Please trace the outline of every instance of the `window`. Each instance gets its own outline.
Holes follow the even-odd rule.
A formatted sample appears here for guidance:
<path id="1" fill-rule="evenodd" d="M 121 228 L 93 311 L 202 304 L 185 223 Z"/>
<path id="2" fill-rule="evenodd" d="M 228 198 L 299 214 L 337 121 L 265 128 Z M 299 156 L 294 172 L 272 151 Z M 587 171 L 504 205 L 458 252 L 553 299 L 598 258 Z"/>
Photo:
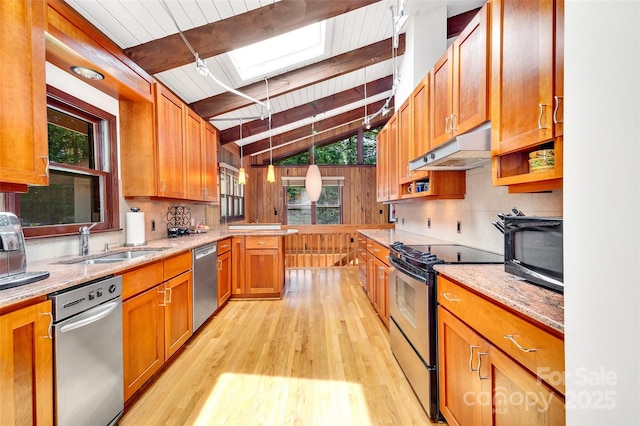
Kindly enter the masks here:
<path id="1" fill-rule="evenodd" d="M 110 230 L 119 228 L 119 221 L 117 173 L 110 172 L 117 169 L 117 152 L 115 148 L 116 120 L 114 116 L 54 88 L 48 86 L 47 109 L 49 169 L 50 181 L 49 186 L 30 186 L 27 193 L 15 195 L 13 209 L 21 219 L 26 236 L 62 235 L 78 233 L 79 227 L 88 224 L 97 223 L 93 230 Z"/>
<path id="2" fill-rule="evenodd" d="M 305 181 L 304 177 L 288 177 L 283 179 L 283 186 L 285 194 L 285 200 L 288 225 L 317 224 L 342 224 L 342 206 L 344 177 L 323 177 L 323 185 L 321 194 L 319 200 L 315 203 L 311 203 L 308 199 L 304 185 Z"/>
<path id="3" fill-rule="evenodd" d="M 244 219 L 244 185 L 238 184 L 238 169 L 223 162 L 219 163 L 220 185 L 220 209 L 221 223 Z"/>

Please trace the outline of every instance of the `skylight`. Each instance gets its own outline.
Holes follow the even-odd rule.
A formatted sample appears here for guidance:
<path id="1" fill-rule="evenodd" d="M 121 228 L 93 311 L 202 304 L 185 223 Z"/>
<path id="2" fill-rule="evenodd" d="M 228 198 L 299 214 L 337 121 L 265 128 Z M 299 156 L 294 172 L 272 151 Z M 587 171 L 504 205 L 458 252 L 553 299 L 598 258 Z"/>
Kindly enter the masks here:
<path id="1" fill-rule="evenodd" d="M 322 21 L 245 47 L 231 51 L 229 55 L 240 77 L 245 80 L 260 76 L 265 76 L 270 73 L 325 54 L 325 40 L 326 22 Z"/>

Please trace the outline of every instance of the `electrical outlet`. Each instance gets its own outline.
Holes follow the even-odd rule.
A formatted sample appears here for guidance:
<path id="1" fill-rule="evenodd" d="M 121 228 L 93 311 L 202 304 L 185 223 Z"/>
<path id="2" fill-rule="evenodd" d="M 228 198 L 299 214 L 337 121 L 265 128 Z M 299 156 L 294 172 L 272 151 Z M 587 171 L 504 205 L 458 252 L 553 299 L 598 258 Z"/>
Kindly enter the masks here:
<path id="1" fill-rule="evenodd" d="M 155 231 L 156 229 L 155 220 L 151 220 L 151 231 Z"/>
<path id="2" fill-rule="evenodd" d="M 460 235 L 461 231 L 461 221 L 457 221 L 457 227 L 456 225 L 457 233 L 459 233 Z"/>
<path id="3" fill-rule="evenodd" d="M 401 218 L 401 223 L 403 226 L 405 221 L 404 218 Z"/>
<path id="4" fill-rule="evenodd" d="M 431 218 L 427 218 L 427 228 L 429 228 L 430 230 L 431 226 Z"/>

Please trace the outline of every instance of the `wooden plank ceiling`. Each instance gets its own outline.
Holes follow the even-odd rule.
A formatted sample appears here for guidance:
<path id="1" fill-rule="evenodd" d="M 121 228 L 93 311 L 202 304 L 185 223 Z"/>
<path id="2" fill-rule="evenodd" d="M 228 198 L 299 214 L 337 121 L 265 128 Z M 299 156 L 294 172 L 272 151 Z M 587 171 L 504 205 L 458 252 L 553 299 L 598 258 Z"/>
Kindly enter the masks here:
<path id="1" fill-rule="evenodd" d="M 355 121 L 363 119 L 366 109 L 368 114 L 378 111 L 392 92 L 392 20 L 390 6 L 398 7 L 398 0 L 357 0 L 339 1 L 317 0 L 204 0 L 193 1 L 157 0 L 68 0 L 66 2 L 121 47 L 129 58 L 172 90 L 205 119 L 209 119 L 221 131 L 221 144 L 236 143 L 243 145 L 244 155 L 255 155 L 269 148 L 281 145 L 299 152 L 311 143 L 291 143 L 310 136 L 311 122 L 318 133 L 314 142 L 322 141 L 320 133 L 330 129 L 333 140 L 344 131 L 353 131 Z M 196 73 L 194 56 L 178 32 L 176 24 L 200 58 L 205 59 L 212 73 L 226 84 L 256 99 L 264 100 L 268 97 L 264 77 L 242 81 L 227 55 L 229 51 L 323 20 L 327 21 L 327 53 L 323 56 L 268 76 L 268 95 L 272 108 L 271 133 L 266 119 L 255 118 L 264 116 L 264 110 L 254 103 L 227 91 L 210 79 Z M 446 5 L 448 17 L 448 38 L 457 35 L 482 4 L 483 0 L 404 0 L 405 15 L 418 14 Z M 405 49 L 405 36 L 401 34 L 397 54 L 400 59 Z M 385 122 L 388 117 L 378 116 L 374 125 Z M 239 132 L 242 123 L 242 140 Z"/>

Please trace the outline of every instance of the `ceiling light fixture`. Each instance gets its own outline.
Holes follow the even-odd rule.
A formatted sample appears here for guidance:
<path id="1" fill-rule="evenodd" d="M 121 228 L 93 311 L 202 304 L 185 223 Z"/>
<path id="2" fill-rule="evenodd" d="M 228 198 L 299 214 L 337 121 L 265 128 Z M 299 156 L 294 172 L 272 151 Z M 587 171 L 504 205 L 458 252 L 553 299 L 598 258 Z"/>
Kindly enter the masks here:
<path id="1" fill-rule="evenodd" d="M 87 67 L 81 66 L 73 66 L 69 68 L 74 72 L 74 73 L 83 77 L 87 79 L 94 80 L 104 80 L 104 75 L 97 71 Z"/>
<path id="2" fill-rule="evenodd" d="M 246 172 L 244 166 L 243 168 L 244 163 L 243 156 L 242 130 L 242 118 L 240 121 L 240 162 L 241 166 L 239 170 L 238 183 L 238 184 L 243 185 L 247 184 L 246 183 Z"/>
<path id="3" fill-rule="evenodd" d="M 269 130 L 269 145 L 270 163 L 268 167 L 267 176 L 267 183 L 275 183 L 275 173 L 273 164 L 272 151 L 272 118 L 270 113 L 268 118 Z M 267 103 L 269 103 L 269 96 L 268 81 L 265 77 L 265 81 L 267 90 Z"/>
<path id="4" fill-rule="evenodd" d="M 363 125 L 368 131 L 371 127 L 370 118 L 368 115 L 367 110 L 367 83 L 366 70 L 366 66 L 364 69 L 364 116 Z"/>
<path id="5" fill-rule="evenodd" d="M 193 55 L 196 62 L 195 64 L 197 72 L 203 76 L 208 76 L 212 78 L 216 84 L 217 84 L 227 91 L 231 92 L 252 102 L 255 103 L 263 108 L 263 113 L 265 109 L 270 117 L 271 114 L 270 109 L 270 105 L 268 101 L 266 103 L 241 92 L 223 83 L 212 74 L 207 65 L 205 60 L 201 59 L 198 54 L 185 37 L 176 20 L 165 1 L 166 0 L 161 0 L 161 4 L 173 22 L 180 36 Z"/>
<path id="6" fill-rule="evenodd" d="M 316 131 L 314 126 L 315 122 L 315 116 L 312 117 L 312 129 L 311 133 L 312 137 L 312 144 L 310 156 L 310 164 L 305 177 L 305 188 L 308 199 L 313 203 L 318 201 L 322 191 L 322 177 L 319 168 L 315 163 L 315 135 Z"/>

